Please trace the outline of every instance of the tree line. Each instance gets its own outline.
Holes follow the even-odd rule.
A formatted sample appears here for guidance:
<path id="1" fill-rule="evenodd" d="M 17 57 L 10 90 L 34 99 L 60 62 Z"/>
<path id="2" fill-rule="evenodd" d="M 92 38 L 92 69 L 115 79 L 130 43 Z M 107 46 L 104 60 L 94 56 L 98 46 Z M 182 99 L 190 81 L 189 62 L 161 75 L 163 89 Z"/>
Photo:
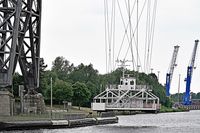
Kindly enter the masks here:
<path id="1" fill-rule="evenodd" d="M 90 104 L 95 96 L 104 90 L 105 90 L 106 86 L 110 84 L 119 84 L 120 77 L 122 76 L 122 68 L 119 68 L 112 72 L 107 74 L 99 74 L 98 70 L 94 69 L 92 64 L 86 65 L 82 63 L 76 66 L 72 63 L 63 57 L 59 56 L 53 61 L 52 66 L 50 70 L 46 70 L 47 65 L 45 65 L 44 60 L 41 60 L 40 79 L 40 86 L 37 91 L 43 94 L 46 104 L 50 103 L 50 95 L 51 83 L 50 79 L 52 78 L 53 98 L 53 102 L 61 105 L 63 101 L 68 101 L 73 103 L 73 105 L 90 107 Z M 165 96 L 165 87 L 158 82 L 157 76 L 153 73 L 150 74 L 140 73 L 126 69 L 126 73 L 134 75 L 136 78 L 137 84 L 144 85 L 150 85 L 154 94 L 160 98 L 160 103 L 166 106 L 171 106 L 171 100 Z M 15 73 L 13 80 L 13 92 L 16 98 L 18 95 L 18 85 L 23 84 L 23 78 L 19 73 Z"/>
<path id="2" fill-rule="evenodd" d="M 174 102 L 181 102 L 179 103 L 183 102 L 183 97 L 184 99 L 185 91 L 184 93 L 180 93 L 172 94 L 171 96 L 171 100 Z M 191 92 L 190 95 L 191 95 L 191 99 L 200 99 L 200 92 L 196 93 Z"/>

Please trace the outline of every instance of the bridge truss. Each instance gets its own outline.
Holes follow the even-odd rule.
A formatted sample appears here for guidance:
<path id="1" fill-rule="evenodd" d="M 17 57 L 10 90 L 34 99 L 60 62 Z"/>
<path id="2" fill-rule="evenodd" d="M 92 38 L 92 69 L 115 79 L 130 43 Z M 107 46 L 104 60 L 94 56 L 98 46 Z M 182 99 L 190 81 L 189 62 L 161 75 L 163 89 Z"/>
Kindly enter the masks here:
<path id="1" fill-rule="evenodd" d="M 27 89 L 29 93 L 33 93 L 35 89 L 39 87 L 39 74 L 40 52 L 40 44 L 41 22 L 41 9 L 42 5 L 41 0 L 0 0 L 0 85 L 1 89 L 9 89 L 12 84 L 12 78 L 18 61 L 22 72 L 24 79 L 25 88 Z"/>

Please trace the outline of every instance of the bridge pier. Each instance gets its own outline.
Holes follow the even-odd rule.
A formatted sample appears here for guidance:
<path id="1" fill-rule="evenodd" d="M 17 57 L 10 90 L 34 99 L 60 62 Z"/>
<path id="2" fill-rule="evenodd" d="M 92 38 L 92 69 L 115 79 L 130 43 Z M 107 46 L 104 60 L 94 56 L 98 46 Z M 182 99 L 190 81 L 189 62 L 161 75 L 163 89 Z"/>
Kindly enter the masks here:
<path id="1" fill-rule="evenodd" d="M 25 95 L 24 98 L 24 102 L 23 100 L 24 104 L 24 113 L 28 113 L 27 114 L 31 113 L 38 114 L 42 114 L 46 112 L 46 109 L 43 96 L 41 96 L 43 95 L 39 93 L 35 94 L 29 94 L 29 93 Z"/>
<path id="2" fill-rule="evenodd" d="M 0 116 L 12 116 L 14 112 L 14 103 L 15 99 L 14 101 L 14 96 L 8 91 L 0 91 Z"/>

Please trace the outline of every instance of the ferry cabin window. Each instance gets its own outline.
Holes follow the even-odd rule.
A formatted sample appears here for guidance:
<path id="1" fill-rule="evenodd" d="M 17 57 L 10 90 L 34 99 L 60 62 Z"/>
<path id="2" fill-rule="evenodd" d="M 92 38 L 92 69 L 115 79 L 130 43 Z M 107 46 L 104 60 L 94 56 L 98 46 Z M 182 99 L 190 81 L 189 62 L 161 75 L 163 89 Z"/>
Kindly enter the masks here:
<path id="1" fill-rule="evenodd" d="M 108 97 L 112 97 L 112 94 L 110 93 L 108 93 Z"/>
<path id="2" fill-rule="evenodd" d="M 123 85 L 123 81 L 121 81 L 121 85 Z"/>
<path id="3" fill-rule="evenodd" d="M 130 81 L 130 85 L 134 85 L 134 81 Z"/>
<path id="4" fill-rule="evenodd" d="M 96 103 L 100 103 L 100 99 L 96 99 Z"/>
<path id="5" fill-rule="evenodd" d="M 105 103 L 105 99 L 100 100 L 103 102 L 101 103 Z"/>
<path id="6" fill-rule="evenodd" d="M 111 103 L 113 101 L 110 99 L 108 99 L 108 103 Z"/>
<path id="7" fill-rule="evenodd" d="M 125 85 L 128 85 L 128 82 L 126 82 Z"/>

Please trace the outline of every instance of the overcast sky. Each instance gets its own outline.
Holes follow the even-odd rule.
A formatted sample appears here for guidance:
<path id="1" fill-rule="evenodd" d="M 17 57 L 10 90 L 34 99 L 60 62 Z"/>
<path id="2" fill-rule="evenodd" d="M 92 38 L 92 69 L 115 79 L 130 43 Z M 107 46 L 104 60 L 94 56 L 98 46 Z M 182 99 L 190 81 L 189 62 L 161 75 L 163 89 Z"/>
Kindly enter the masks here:
<path id="1" fill-rule="evenodd" d="M 42 56 L 48 65 L 48 69 L 50 69 L 52 65 L 52 61 L 58 56 L 62 56 L 76 65 L 82 63 L 87 64 L 92 63 L 97 70 L 101 73 L 106 73 L 106 64 L 104 34 L 104 5 L 103 0 L 43 0 L 42 18 L 41 53 L 41 58 Z M 178 75 L 181 74 L 181 86 L 180 91 L 185 92 L 185 84 L 184 79 L 186 76 L 187 67 L 192 53 L 195 39 L 200 39 L 200 7 L 199 9 L 200 1 L 198 0 L 158 0 L 156 23 L 153 48 L 152 63 L 153 72 L 160 71 L 159 81 L 163 84 L 165 83 L 165 76 L 168 69 L 172 54 L 174 45 L 178 45 L 180 46 L 178 58 L 178 65 L 175 69 L 171 89 L 171 93 L 176 93 L 178 90 Z M 196 62 L 197 69 L 194 70 L 192 82 L 191 91 L 196 92 L 200 92 L 200 56 L 197 56 Z M 200 53 L 199 50 L 197 55 Z"/>

